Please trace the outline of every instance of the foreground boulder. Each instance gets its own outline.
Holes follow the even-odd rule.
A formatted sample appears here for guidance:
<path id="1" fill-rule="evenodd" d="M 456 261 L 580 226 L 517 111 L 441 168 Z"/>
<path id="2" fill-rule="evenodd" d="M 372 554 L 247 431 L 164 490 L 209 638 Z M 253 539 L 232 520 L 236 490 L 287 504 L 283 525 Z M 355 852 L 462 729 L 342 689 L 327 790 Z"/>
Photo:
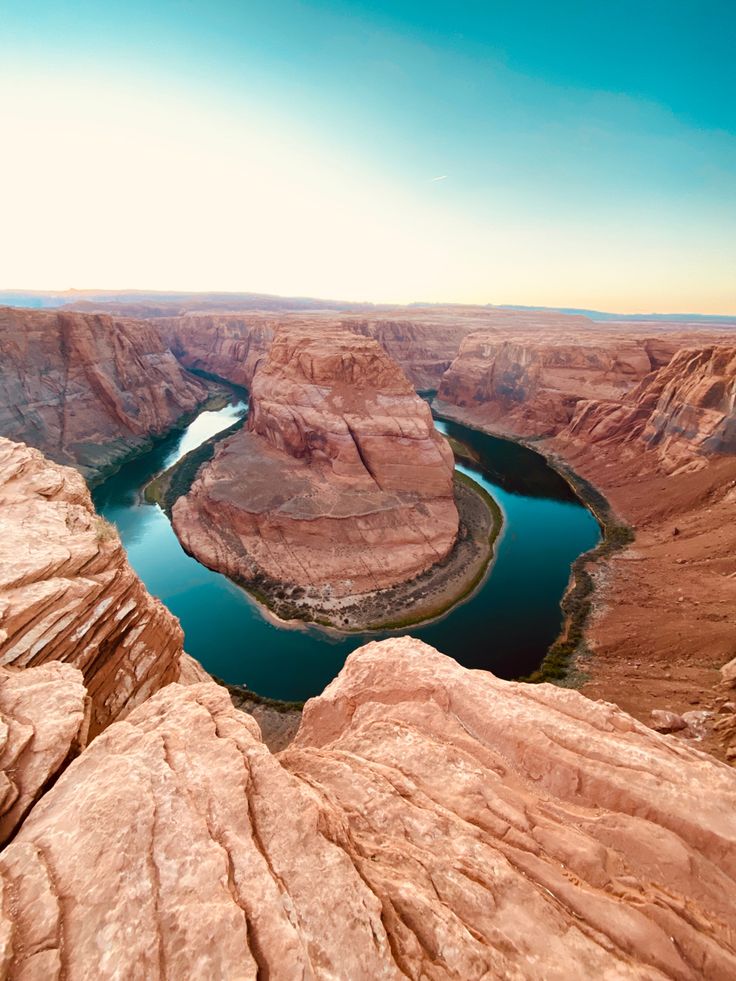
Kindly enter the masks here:
<path id="1" fill-rule="evenodd" d="M 309 702 L 294 745 L 274 758 L 261 742 L 255 722 L 232 707 L 225 691 L 214 684 L 168 687 L 97 737 L 34 808 L 16 838 L 0 856 L 3 887 L 0 960 L 9 976 L 29 978 L 328 978 L 372 981 L 377 978 L 479 979 L 484 978 L 731 979 L 736 971 L 733 933 L 736 911 L 736 779 L 732 769 L 643 726 L 611 705 L 591 702 L 574 691 L 499 681 L 487 672 L 469 671 L 418 641 L 404 638 L 367 645 L 354 653 L 323 695 Z"/>
<path id="2" fill-rule="evenodd" d="M 206 388 L 195 378 L 184 371 L 151 325 L 130 320 L 70 312 L 0 308 L 0 435 L 33 445 L 58 462 L 76 466 L 87 478 L 96 479 L 120 463 L 132 452 L 148 446 L 151 437 L 166 434 L 181 416 L 194 410 L 207 396 Z"/>
<path id="3" fill-rule="evenodd" d="M 23 671 L 12 671 L 0 667 L 0 845 L 10 838 L 27 812 L 70 759 L 84 748 L 87 739 L 89 719 L 89 702 L 80 671 L 70 665 L 51 662 Z"/>
<path id="4" fill-rule="evenodd" d="M 374 340 L 335 329 L 322 331 L 315 337 L 308 329 L 281 329 L 253 379 L 248 426 L 219 445 L 211 462 L 202 468 L 188 495 L 173 505 L 173 524 L 185 547 L 206 564 L 248 583 L 262 577 L 343 597 L 361 595 L 409 580 L 447 556 L 455 543 L 459 522 L 453 488 L 453 454 L 445 439 L 435 430 L 429 408 L 415 393 L 407 378 Z"/>
<path id="5" fill-rule="evenodd" d="M 116 531 L 95 513 L 86 483 L 77 471 L 51 462 L 35 449 L 0 438 L 0 664 L 19 669 L 52 661 L 65 661 L 81 671 L 92 700 L 91 731 L 93 735 L 116 717 L 180 675 L 183 635 L 178 622 L 158 600 L 150 596 L 129 565 Z"/>

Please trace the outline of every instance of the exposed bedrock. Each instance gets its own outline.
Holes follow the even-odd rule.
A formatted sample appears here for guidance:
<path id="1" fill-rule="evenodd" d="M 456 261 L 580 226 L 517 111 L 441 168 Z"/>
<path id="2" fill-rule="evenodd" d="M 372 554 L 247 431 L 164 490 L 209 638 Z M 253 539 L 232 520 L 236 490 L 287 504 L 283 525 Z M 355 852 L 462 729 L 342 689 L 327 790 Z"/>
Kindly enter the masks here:
<path id="1" fill-rule="evenodd" d="M 127 562 L 125 552 L 114 530 L 95 513 L 86 485 L 78 471 L 47 461 L 38 450 L 0 438 L 0 665 L 18 669 L 59 660 L 80 669 L 92 700 L 91 729 L 92 735 L 165 684 L 179 677 L 183 635 L 177 621 L 159 601 L 149 595 Z"/>
<path id="2" fill-rule="evenodd" d="M 206 397 L 206 389 L 197 379 L 185 372 L 150 324 L 81 313 L 0 308 L 0 435 L 35 446 L 55 461 L 76 466 L 86 477 L 95 479 L 135 450 L 146 446 L 152 436 L 162 436 L 185 414 L 194 410 Z"/>
<path id="3" fill-rule="evenodd" d="M 248 426 L 219 445 L 211 462 L 202 468 L 188 495 L 178 500 L 173 509 L 174 528 L 186 547 L 207 564 L 247 581 L 260 574 L 301 587 L 326 588 L 334 598 L 363 594 L 408 580 L 449 554 L 459 529 L 453 490 L 453 454 L 445 439 L 435 430 L 429 407 L 417 396 L 407 378 L 375 341 L 336 328 L 313 335 L 309 329 L 282 327 L 253 378 Z"/>
<path id="4" fill-rule="evenodd" d="M 668 737 L 660 736 L 609 704 L 592 702 L 574 691 L 502 682 L 485 672 L 469 671 L 418 641 L 402 637 L 356 651 L 323 695 L 308 702 L 295 743 L 276 757 L 268 752 L 252 719 L 234 709 L 224 689 L 215 685 L 169 686 L 109 728 L 76 759 L 31 812 L 14 841 L 0 854 L 2 885 L 0 953 L 5 973 L 22 978 L 313 978 L 546 979 L 582 977 L 727 981 L 736 971 L 732 929 L 736 914 L 736 776 L 731 769 Z"/>
<path id="5" fill-rule="evenodd" d="M 566 369 L 561 373 L 550 370 L 561 354 L 558 348 L 493 343 L 471 334 L 446 377 L 439 395 L 448 411 L 467 422 L 512 435 L 546 437 L 540 447 L 563 460 L 604 492 L 617 514 L 636 529 L 636 541 L 593 571 L 597 592 L 585 639 L 595 655 L 580 664 L 590 677 L 586 690 L 595 696 L 613 699 L 642 719 L 649 719 L 652 708 L 681 713 L 698 709 L 707 712 L 704 746 L 731 759 L 736 751 L 736 727 L 722 724 L 721 706 L 729 700 L 718 694 L 719 667 L 734 657 L 736 629 L 736 349 L 731 342 L 692 348 L 692 339 L 661 364 L 675 338 L 637 341 L 637 351 L 646 351 L 653 367 L 643 378 L 628 354 L 622 371 L 622 355 L 615 342 L 585 370 L 589 341 L 581 340 L 579 350 L 564 348 Z"/>
<path id="6" fill-rule="evenodd" d="M 7 841 L 35 802 L 73 756 L 81 752 L 87 742 L 90 704 L 80 671 L 70 665 L 54 661 L 19 671 L 0 667 L 0 846 Z"/>

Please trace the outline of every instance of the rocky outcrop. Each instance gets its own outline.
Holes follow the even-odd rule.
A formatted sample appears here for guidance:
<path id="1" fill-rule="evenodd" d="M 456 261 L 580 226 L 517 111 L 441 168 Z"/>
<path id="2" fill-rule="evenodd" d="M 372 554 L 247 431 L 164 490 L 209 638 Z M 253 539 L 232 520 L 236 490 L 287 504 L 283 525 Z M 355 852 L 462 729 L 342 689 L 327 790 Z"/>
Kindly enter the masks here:
<path id="1" fill-rule="evenodd" d="M 206 390 L 198 380 L 184 372 L 155 329 L 148 324 L 101 315 L 2 308 L 0 312 L 0 435 L 35 446 L 55 461 L 76 466 L 88 478 L 96 479 L 132 452 L 148 445 L 151 437 L 164 434 L 206 397 Z"/>
<path id="2" fill-rule="evenodd" d="M 736 913 L 736 777 L 731 769 L 667 737 L 659 736 L 612 706 L 587 700 L 574 691 L 502 682 L 487 673 L 465 669 L 417 641 L 404 638 L 360 648 L 321 697 L 309 702 L 295 744 L 275 758 L 261 743 L 256 723 L 232 707 L 225 691 L 216 685 L 169 686 L 96 738 L 36 806 L 12 843 L 1 854 L 0 960 L 11 977 L 53 978 L 351 978 L 539 978 L 730 979 L 736 971 L 732 926 Z"/>
<path id="3" fill-rule="evenodd" d="M 610 365 L 622 364 L 615 334 L 599 337 L 607 352 L 605 372 L 583 370 L 589 339 L 581 339 L 579 380 L 569 367 L 573 361 L 565 345 L 564 384 L 549 372 L 560 351 L 553 341 L 547 354 L 521 345 L 509 364 L 503 360 L 513 349 L 470 335 L 440 391 L 445 410 L 465 421 L 513 436 L 547 437 L 534 444 L 587 479 L 604 493 L 617 515 L 636 530 L 636 541 L 604 562 L 588 566 L 596 588 L 593 613 L 586 628 L 586 644 L 593 657 L 585 660 L 588 693 L 616 701 L 643 721 L 651 721 L 651 710 L 683 714 L 697 707 L 712 714 L 708 736 L 696 735 L 703 745 L 726 758 L 736 750 L 736 732 L 719 722 L 718 668 L 733 656 L 736 609 L 736 458 L 733 434 L 736 423 L 736 348 L 730 343 L 692 347 L 693 339 L 668 334 L 652 339 L 622 338 L 648 357 L 653 369 L 637 381 L 637 371 L 611 373 Z M 611 387 L 617 377 L 618 395 Z"/>
<path id="4" fill-rule="evenodd" d="M 173 524 L 185 547 L 202 561 L 241 580 L 252 581 L 259 575 L 337 597 L 354 596 L 380 590 L 411 578 L 444 558 L 452 549 L 459 526 L 453 491 L 453 456 L 446 440 L 435 431 L 429 407 L 415 394 L 411 384 L 375 341 L 336 329 L 314 336 L 308 329 L 282 328 L 253 378 L 248 431 L 240 431 L 219 445 L 211 462 L 202 468 L 188 495 L 173 506 Z"/>
<path id="5" fill-rule="evenodd" d="M 669 473 L 698 460 L 701 467 L 705 465 L 705 456 L 736 454 L 736 345 L 684 349 L 677 352 L 668 364 L 648 376 L 619 403 L 601 399 L 583 401 L 579 404 L 567 430 L 560 435 L 562 440 L 628 447 L 637 442 L 654 450 L 661 467 Z"/>
<path id="6" fill-rule="evenodd" d="M 586 336 L 579 334 L 540 332 L 536 334 L 510 334 L 497 331 L 480 331 L 469 335 L 463 342 L 457 358 L 443 377 L 438 397 L 443 402 L 475 410 L 486 422 L 499 424 L 504 430 L 523 435 L 554 435 L 570 422 L 580 401 L 587 399 L 621 399 L 653 370 L 655 353 L 644 339 Z"/>
<path id="7" fill-rule="evenodd" d="M 130 567 L 115 530 L 96 514 L 82 476 L 74 470 L 49 462 L 35 449 L 0 438 L 0 665 L 22 669 L 58 660 L 80 669 L 92 700 L 91 731 L 93 735 L 159 688 L 178 677 L 183 637 L 179 624 L 160 602 L 150 596 Z"/>
<path id="8" fill-rule="evenodd" d="M 86 745 L 89 720 L 89 702 L 80 671 L 70 665 L 57 662 L 52 662 L 17 672 L 0 667 L 0 846 L 10 838 L 30 808 L 73 756 L 77 755 Z"/>
<path id="9" fill-rule="evenodd" d="M 255 314 L 221 314 L 191 313 L 179 317 L 163 318 L 155 320 L 155 326 L 178 359 L 186 368 L 222 378 L 238 386 L 250 388 L 258 361 L 266 354 L 276 330 L 276 323 L 274 319 Z"/>

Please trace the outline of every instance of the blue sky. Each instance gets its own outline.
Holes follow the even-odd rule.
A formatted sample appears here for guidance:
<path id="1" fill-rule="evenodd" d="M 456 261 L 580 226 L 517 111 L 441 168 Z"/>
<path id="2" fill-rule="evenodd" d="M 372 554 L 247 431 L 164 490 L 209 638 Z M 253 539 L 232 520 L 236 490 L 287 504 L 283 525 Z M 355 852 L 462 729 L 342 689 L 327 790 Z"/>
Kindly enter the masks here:
<path id="1" fill-rule="evenodd" d="M 2 186 L 7 233 L 0 247 L 0 287 L 105 287 L 246 289 L 401 302 L 415 300 L 547 304 L 641 311 L 736 312 L 736 76 L 731 49 L 736 32 L 736 4 L 707 2 L 359 3 L 227 2 L 192 0 L 64 3 L 6 0 L 0 7 L 0 111 L 11 155 Z"/>

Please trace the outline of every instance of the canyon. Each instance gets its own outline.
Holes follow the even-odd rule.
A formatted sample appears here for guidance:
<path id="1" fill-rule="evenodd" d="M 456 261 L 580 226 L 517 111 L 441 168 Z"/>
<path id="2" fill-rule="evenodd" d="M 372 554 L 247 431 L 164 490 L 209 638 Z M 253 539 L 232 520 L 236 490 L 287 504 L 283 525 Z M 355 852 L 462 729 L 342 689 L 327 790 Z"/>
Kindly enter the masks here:
<path id="1" fill-rule="evenodd" d="M 84 978 L 482 978 L 731 979 L 736 973 L 736 603 L 736 342 L 728 326 L 594 321 L 566 314 L 475 308 L 248 308 L 152 309 L 140 298 L 135 322 L 120 311 L 0 311 L 0 974 L 11 979 Z M 188 550 L 237 579 L 287 583 L 290 593 L 326 590 L 335 611 L 370 590 L 386 591 L 447 559 L 464 524 L 451 451 L 414 389 L 439 389 L 434 405 L 439 414 L 525 443 L 546 456 L 600 515 L 610 544 L 577 562 L 570 594 L 589 577 L 589 607 L 563 685 L 512 683 L 460 664 L 406 635 L 355 649 L 327 689 L 269 730 L 268 706 L 219 684 L 185 652 L 181 625 L 136 577 L 115 530 L 95 512 L 87 485 L 173 427 L 208 398 L 208 386 L 190 371 L 223 377 L 250 390 L 248 427 L 224 438 L 173 507 L 173 523 Z"/>
<path id="2" fill-rule="evenodd" d="M 279 329 L 265 358 L 261 360 L 252 380 L 248 426 L 218 445 L 212 461 L 201 468 L 188 494 L 178 499 L 171 510 L 174 527 L 185 547 L 207 565 L 263 590 L 269 581 L 291 586 L 295 600 L 311 601 L 314 619 L 338 610 L 341 622 L 346 622 L 357 602 L 415 578 L 450 556 L 460 526 L 453 482 L 453 454 L 447 442 L 435 429 L 428 404 L 418 397 L 406 377 L 375 340 L 334 328 L 324 328 L 315 336 L 311 330 L 290 325 Z"/>
<path id="3" fill-rule="evenodd" d="M 650 712 L 701 713 L 696 728 L 710 749 L 722 756 L 736 757 L 736 735 L 731 717 L 719 714 L 730 695 L 722 686 L 718 669 L 735 654 L 734 580 L 736 576 L 736 460 L 733 435 L 736 416 L 736 348 L 730 335 L 684 337 L 675 331 L 660 332 L 646 339 L 631 332 L 603 337 L 596 345 L 587 333 L 539 339 L 485 332 L 469 335 L 443 380 L 436 405 L 440 412 L 509 437 L 525 439 L 573 476 L 577 473 L 605 494 L 617 517 L 635 530 L 635 540 L 604 561 L 591 562 L 586 570 L 593 580 L 595 599 L 577 664 L 583 675 L 583 692 L 613 700 L 640 719 L 651 721 Z"/>

